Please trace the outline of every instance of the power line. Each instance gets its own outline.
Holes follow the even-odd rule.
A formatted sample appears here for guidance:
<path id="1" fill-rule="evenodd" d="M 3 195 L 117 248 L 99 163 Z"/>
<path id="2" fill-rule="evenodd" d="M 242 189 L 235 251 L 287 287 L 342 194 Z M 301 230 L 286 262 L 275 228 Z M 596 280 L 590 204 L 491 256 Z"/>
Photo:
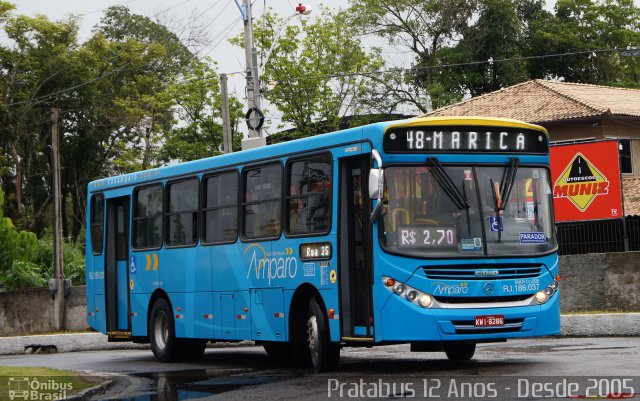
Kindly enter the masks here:
<path id="1" fill-rule="evenodd" d="M 382 75 L 392 73 L 401 73 L 409 71 L 449 68 L 515 61 L 519 61 L 567 56 L 571 55 L 592 54 L 620 51 L 620 49 L 614 48 L 609 49 L 600 49 L 581 51 L 549 54 L 534 56 L 519 57 L 458 63 L 443 64 L 432 66 L 419 66 L 408 68 L 397 68 L 374 71 L 368 71 L 348 73 L 340 73 L 314 76 L 310 75 L 295 76 L 284 79 L 273 79 L 269 81 L 277 83 L 289 82 L 301 79 L 316 79 L 346 77 Z M 116 73 L 138 68 L 143 66 L 134 67 L 130 69 L 124 69 L 130 62 L 117 69 L 95 78 L 68 88 L 62 89 L 49 94 L 38 97 L 28 101 L 23 101 L 6 104 L 6 107 L 29 103 L 35 101 L 38 103 L 50 98 L 82 87 L 107 77 Z M 233 27 L 242 17 L 238 17 L 224 29 L 222 33 L 216 36 L 213 40 L 220 38 L 205 55 L 209 55 L 228 35 Z M 210 78 L 194 78 L 186 82 L 188 82 Z M 193 54 L 192 59 L 198 56 Z"/>
<path id="2" fill-rule="evenodd" d="M 220 35 L 217 36 L 214 40 L 218 37 L 222 36 L 213 46 L 212 48 L 208 50 L 205 54 L 205 56 L 211 54 L 215 48 L 221 44 L 229 35 L 233 29 L 235 24 L 242 19 L 242 17 L 238 17 L 227 26 Z"/>
<path id="3" fill-rule="evenodd" d="M 394 68 L 383 70 L 346 73 L 341 73 L 322 75 L 311 75 L 295 76 L 284 79 L 271 79 L 272 82 L 288 82 L 300 79 L 310 79 L 333 78 L 344 77 L 381 75 L 391 73 L 400 73 L 421 70 L 430 70 L 486 64 L 515 61 L 550 58 L 572 55 L 589 54 L 593 54 L 609 52 L 620 51 L 620 49 L 614 48 L 608 49 L 600 49 L 583 51 L 559 53 L 534 56 L 519 57 L 468 62 L 443 64 L 431 66 L 416 66 L 408 68 Z"/>

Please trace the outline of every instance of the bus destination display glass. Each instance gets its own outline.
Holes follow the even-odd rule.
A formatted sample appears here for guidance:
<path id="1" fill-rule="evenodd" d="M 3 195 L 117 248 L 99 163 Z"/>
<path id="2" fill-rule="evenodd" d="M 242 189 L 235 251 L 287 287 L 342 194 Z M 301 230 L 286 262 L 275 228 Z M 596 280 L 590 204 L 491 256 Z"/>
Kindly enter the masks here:
<path id="1" fill-rule="evenodd" d="M 422 127 L 408 127 L 394 128 L 387 131 L 384 136 L 384 151 L 391 153 L 413 153 L 453 151 L 458 152 L 482 152 L 497 153 L 512 152 L 538 154 L 545 154 L 548 150 L 548 142 L 544 132 L 519 128 L 491 127 L 450 127 L 424 126 Z"/>

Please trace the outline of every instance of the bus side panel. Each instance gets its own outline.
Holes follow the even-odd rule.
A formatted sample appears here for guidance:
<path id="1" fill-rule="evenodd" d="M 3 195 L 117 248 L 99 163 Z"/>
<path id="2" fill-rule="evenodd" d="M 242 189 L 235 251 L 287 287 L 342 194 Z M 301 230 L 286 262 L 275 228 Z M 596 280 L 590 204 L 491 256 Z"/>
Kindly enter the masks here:
<path id="1" fill-rule="evenodd" d="M 251 308 L 252 340 L 275 341 L 282 341 L 286 338 L 284 329 L 286 316 L 284 308 L 284 297 L 282 288 L 275 288 L 271 289 L 255 289 L 251 290 Z"/>
<path id="2" fill-rule="evenodd" d="M 329 317 L 328 323 L 329 321 L 330 337 L 332 342 L 337 342 L 341 341 L 341 333 L 339 309 L 339 295 L 337 289 L 337 284 L 328 289 L 321 291 L 321 295 L 324 303 L 326 307 L 326 313 L 328 317 L 329 315 L 328 311 L 331 309 L 334 309 L 334 318 L 332 319 Z"/>
<path id="3" fill-rule="evenodd" d="M 107 334 L 106 321 L 106 315 L 105 302 L 104 295 L 100 294 L 94 296 L 95 316 L 95 324 L 94 328 L 103 334 Z"/>
<path id="4" fill-rule="evenodd" d="M 197 338 L 209 339 L 213 338 L 213 311 L 212 296 L 210 292 L 197 292 L 195 293 L 187 293 L 187 306 L 185 310 L 185 315 L 193 324 L 189 326 L 187 333 L 188 337 Z"/>
<path id="5" fill-rule="evenodd" d="M 241 340 L 247 340 L 251 339 L 251 314 L 249 309 L 251 305 L 250 298 L 250 291 L 235 291 L 233 295 L 235 316 L 235 338 Z"/>
<path id="6" fill-rule="evenodd" d="M 149 304 L 150 298 L 150 294 L 136 293 L 130 293 L 131 311 L 131 327 L 133 336 L 141 336 L 139 337 L 147 336 L 147 322 L 148 308 L 153 307 Z"/>
<path id="7" fill-rule="evenodd" d="M 221 299 L 220 292 L 211 292 L 211 310 L 212 315 L 210 319 L 208 324 L 211 325 L 212 335 L 212 339 L 223 339 L 222 328 Z"/>
<path id="8" fill-rule="evenodd" d="M 188 331 L 187 331 L 189 326 L 193 325 L 194 322 L 190 319 L 187 316 L 192 315 L 190 310 L 188 315 L 186 313 L 186 294 L 182 293 L 169 293 L 170 301 L 173 310 L 172 312 L 174 317 L 175 333 L 176 338 L 186 338 Z"/>
<path id="9" fill-rule="evenodd" d="M 233 293 L 229 292 L 220 293 L 220 330 L 222 334 L 220 338 L 228 340 L 235 339 L 235 317 L 233 313 L 234 311 L 234 304 Z"/>

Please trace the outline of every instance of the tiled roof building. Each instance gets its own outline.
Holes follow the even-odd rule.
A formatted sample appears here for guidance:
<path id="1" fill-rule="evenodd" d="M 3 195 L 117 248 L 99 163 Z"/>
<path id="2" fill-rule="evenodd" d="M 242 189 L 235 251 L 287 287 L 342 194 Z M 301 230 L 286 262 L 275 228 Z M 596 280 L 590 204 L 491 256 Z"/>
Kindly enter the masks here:
<path id="1" fill-rule="evenodd" d="M 441 108 L 424 115 L 427 116 L 486 116 L 512 118 L 542 125 L 549 131 L 551 141 L 568 141 L 586 139 L 600 140 L 610 138 L 622 138 L 623 176 L 624 207 L 626 215 L 640 215 L 640 90 L 596 85 L 569 83 L 544 80 L 532 80 Z"/>

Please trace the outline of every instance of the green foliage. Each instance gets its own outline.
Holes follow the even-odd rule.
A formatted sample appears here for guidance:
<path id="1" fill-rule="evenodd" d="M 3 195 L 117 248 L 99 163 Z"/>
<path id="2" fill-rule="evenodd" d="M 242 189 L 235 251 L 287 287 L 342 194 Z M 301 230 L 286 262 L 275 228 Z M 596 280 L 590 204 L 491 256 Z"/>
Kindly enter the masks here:
<path id="1" fill-rule="evenodd" d="M 341 117 L 345 115 L 356 115 L 370 111 L 372 108 L 368 101 L 374 83 L 365 74 L 379 69 L 384 65 L 378 49 L 365 50 L 360 39 L 360 33 L 353 25 L 347 12 L 322 8 L 317 18 L 311 21 L 302 20 L 300 25 L 289 24 L 275 45 L 261 77 L 264 81 L 265 96 L 282 114 L 282 122 L 294 125 L 299 135 L 306 136 L 318 133 L 313 131 L 313 123 L 323 121 L 329 130 L 337 129 Z M 264 57 L 273 44 L 285 21 L 273 13 L 266 13 L 254 26 L 256 46 Z M 240 46 L 245 45 L 240 36 L 231 41 Z"/>
<path id="2" fill-rule="evenodd" d="M 0 282 L 5 276 L 11 268 L 14 263 L 28 260 L 36 250 L 37 246 L 37 240 L 35 234 L 23 231 L 16 230 L 11 220 L 3 215 L 4 205 L 4 194 L 0 188 Z"/>
<path id="3" fill-rule="evenodd" d="M 8 288 L 39 287 L 46 286 L 53 270 L 53 241 L 51 236 L 38 240 L 33 233 L 16 230 L 11 220 L 3 216 L 4 196 L 0 188 L 0 286 Z M 80 285 L 85 283 L 85 263 L 83 247 L 76 243 L 63 244 L 63 254 L 65 277 L 72 280 L 73 285 Z"/>

